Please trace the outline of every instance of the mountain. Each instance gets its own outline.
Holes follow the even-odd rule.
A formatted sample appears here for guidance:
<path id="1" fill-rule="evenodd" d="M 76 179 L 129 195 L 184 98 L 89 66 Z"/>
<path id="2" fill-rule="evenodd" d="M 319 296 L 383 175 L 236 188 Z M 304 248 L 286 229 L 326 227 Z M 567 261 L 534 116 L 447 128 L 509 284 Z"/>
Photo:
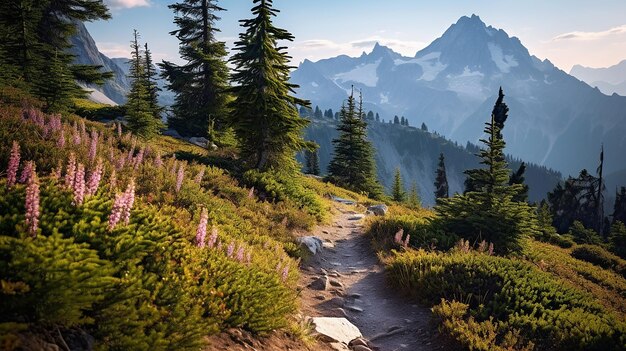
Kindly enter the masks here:
<path id="1" fill-rule="evenodd" d="M 368 137 L 371 141 L 376 151 L 375 156 L 377 167 L 378 178 L 387 189 L 391 188 L 395 168 L 399 166 L 404 182 L 405 188 L 409 189 L 413 180 L 417 184 L 423 204 L 431 207 L 434 203 L 434 180 L 437 167 L 439 154 L 444 153 L 446 160 L 447 175 L 450 187 L 450 195 L 456 192 L 463 193 L 465 177 L 463 173 L 466 169 L 479 168 L 479 160 L 475 155 L 478 151 L 477 147 L 473 145 L 462 146 L 435 133 L 431 133 L 417 128 L 385 123 L 370 122 L 368 126 Z M 319 146 L 320 171 L 324 174 L 331 159 L 333 151 L 332 140 L 337 137 L 336 121 L 328 119 L 318 119 L 312 118 L 311 123 L 305 132 L 305 138 L 316 142 Z M 562 178 L 561 174 L 550 169 L 532 164 L 528 164 L 526 172 L 526 182 L 529 186 L 529 197 L 531 201 L 538 201 L 544 198 Z M 520 161 L 508 157 L 509 167 L 515 170 L 519 167 Z"/>
<path id="2" fill-rule="evenodd" d="M 102 66 L 104 71 L 111 71 L 114 75 L 113 79 L 109 80 L 102 86 L 94 85 L 87 87 L 96 90 L 95 94 L 92 94 L 92 99 L 104 102 L 107 100 L 101 96 L 103 95 L 117 104 L 123 104 L 126 100 L 126 95 L 130 88 L 130 83 L 124 71 L 115 61 L 100 53 L 93 39 L 82 22 L 73 22 L 76 26 L 77 32 L 70 40 L 72 46 L 70 51 L 75 57 L 75 62 L 79 64 L 99 65 Z"/>
<path id="3" fill-rule="evenodd" d="M 594 171 L 598 163 L 600 144 L 605 144 L 605 172 L 612 173 L 624 169 L 622 150 L 626 150 L 626 97 L 606 95 L 562 71 L 547 60 L 541 60 L 531 55 L 518 38 L 510 37 L 505 31 L 488 26 L 476 15 L 461 18 L 446 30 L 442 36 L 412 57 L 405 57 L 377 43 L 371 52 L 357 57 L 339 56 L 314 62 L 305 59 L 292 74 L 292 82 L 300 85 L 297 95 L 325 108 L 336 108 L 341 105 L 352 85 L 363 92 L 365 109 L 380 113 L 383 119 L 404 115 L 413 126 L 425 122 L 429 128 L 462 144 L 468 142 L 477 143 L 496 99 L 499 86 L 503 87 L 510 110 L 509 118 L 503 131 L 507 145 L 506 152 L 516 157 L 555 169 L 566 174 L 577 174 L 583 167 Z"/>
<path id="4" fill-rule="evenodd" d="M 617 64 L 607 68 L 593 68 L 576 65 L 570 70 L 570 75 L 571 75 L 589 84 L 590 86 L 597 87 L 605 94 L 610 95 L 615 93 L 619 95 L 626 96 L 626 59 Z"/>

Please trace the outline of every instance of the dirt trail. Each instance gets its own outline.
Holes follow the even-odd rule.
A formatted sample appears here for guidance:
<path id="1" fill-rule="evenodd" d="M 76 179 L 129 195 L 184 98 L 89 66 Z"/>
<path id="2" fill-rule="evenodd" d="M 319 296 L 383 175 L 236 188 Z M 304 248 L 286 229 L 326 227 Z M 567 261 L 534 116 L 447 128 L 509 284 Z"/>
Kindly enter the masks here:
<path id="1" fill-rule="evenodd" d="M 324 250 L 311 258 L 303 266 L 301 277 L 301 284 L 304 288 L 302 294 L 303 314 L 310 316 L 345 317 L 360 329 L 361 333 L 380 351 L 409 350 L 438 350 L 447 348 L 430 322 L 431 315 L 429 309 L 416 305 L 414 301 L 401 297 L 388 286 L 384 274 L 384 268 L 379 262 L 370 245 L 369 239 L 364 235 L 363 220 L 354 218 L 361 216 L 337 205 L 337 210 L 341 213 L 336 216 L 333 224 L 329 226 L 319 226 L 310 234 L 318 237 L 324 241 Z M 330 278 L 330 287 L 326 290 L 316 290 L 308 285 L 326 274 Z"/>

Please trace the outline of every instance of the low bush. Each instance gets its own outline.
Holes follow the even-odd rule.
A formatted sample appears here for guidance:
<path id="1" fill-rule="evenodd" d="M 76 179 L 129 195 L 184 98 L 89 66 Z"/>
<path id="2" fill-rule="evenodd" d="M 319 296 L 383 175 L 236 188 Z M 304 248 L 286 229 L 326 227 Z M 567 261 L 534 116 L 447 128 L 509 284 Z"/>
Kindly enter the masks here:
<path id="1" fill-rule="evenodd" d="M 596 245 L 580 245 L 571 251 L 572 257 L 597 265 L 603 268 L 612 270 L 626 278 L 626 261 L 602 248 Z"/>
<path id="2" fill-rule="evenodd" d="M 562 283 L 549 273 L 544 272 L 532 264 L 519 260 L 471 252 L 467 253 L 458 251 L 443 253 L 410 250 L 388 257 L 387 266 L 391 281 L 404 290 L 430 304 L 439 304 L 443 298 L 450 303 L 457 301 L 467 305 L 467 310 L 457 308 L 456 312 L 445 312 L 445 304 L 434 311 L 444 318 L 443 329 L 453 329 L 452 335 L 467 347 L 486 350 L 509 347 L 512 340 L 523 349 L 532 340 L 538 348 L 554 350 L 595 350 L 620 349 L 626 342 L 626 324 L 601 306 L 593 296 Z M 475 330 L 490 336 L 488 346 L 475 343 Z"/>
<path id="3" fill-rule="evenodd" d="M 403 237 L 409 236 L 409 245 L 415 248 L 448 249 L 452 247 L 460 239 L 456 235 L 447 233 L 435 227 L 429 219 L 429 213 L 425 212 L 418 214 L 414 212 L 410 214 L 394 215 L 372 219 L 367 233 L 372 237 L 377 250 L 387 250 L 396 246 L 395 237 L 399 230 L 403 230 Z"/>

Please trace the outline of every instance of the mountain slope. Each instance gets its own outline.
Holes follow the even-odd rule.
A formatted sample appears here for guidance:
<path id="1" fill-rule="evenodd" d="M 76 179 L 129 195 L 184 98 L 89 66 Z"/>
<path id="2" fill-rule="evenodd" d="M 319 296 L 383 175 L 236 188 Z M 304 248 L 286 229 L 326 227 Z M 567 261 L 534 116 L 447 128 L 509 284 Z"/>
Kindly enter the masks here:
<path id="1" fill-rule="evenodd" d="M 81 64 L 99 65 L 103 66 L 103 70 L 113 72 L 114 77 L 106 82 L 103 86 L 91 86 L 89 87 L 102 93 L 117 104 L 123 104 L 126 100 L 126 95 L 130 88 L 130 83 L 124 71 L 115 61 L 100 53 L 93 39 L 82 22 L 75 22 L 77 33 L 71 39 L 72 49 L 71 47 L 70 52 L 75 55 L 75 62 Z"/>
<path id="2" fill-rule="evenodd" d="M 605 165 L 610 172 L 624 168 L 619 150 L 626 150 L 626 97 L 608 96 L 560 70 L 547 60 L 542 61 L 531 55 L 518 39 L 483 23 L 478 16 L 461 18 L 440 37 L 413 57 L 404 57 L 383 46 L 377 44 L 371 53 L 355 57 L 340 56 L 315 62 L 305 61 L 293 72 L 292 82 L 301 85 L 298 95 L 326 108 L 340 106 L 349 88 L 353 85 L 363 92 L 365 108 L 375 110 L 385 119 L 405 115 L 413 126 L 425 122 L 429 128 L 461 143 L 468 141 L 476 144 L 482 133 L 482 126 L 490 114 L 499 87 L 503 86 L 511 112 L 504 131 L 508 152 L 514 156 L 556 169 L 566 174 L 576 174 L 581 168 L 595 169 L 601 142 L 606 146 Z"/>
<path id="3" fill-rule="evenodd" d="M 624 60 L 619 63 L 610 67 L 604 68 L 593 68 L 576 65 L 570 70 L 570 74 L 594 87 L 598 87 L 605 94 L 610 95 L 615 93 L 619 95 L 626 96 L 626 60 Z"/>

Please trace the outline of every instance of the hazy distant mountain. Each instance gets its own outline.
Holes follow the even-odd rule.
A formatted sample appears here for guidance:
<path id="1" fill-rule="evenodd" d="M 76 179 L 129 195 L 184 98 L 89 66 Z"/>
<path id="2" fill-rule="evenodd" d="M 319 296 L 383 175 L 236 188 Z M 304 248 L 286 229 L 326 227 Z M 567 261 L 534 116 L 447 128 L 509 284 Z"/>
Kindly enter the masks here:
<path id="1" fill-rule="evenodd" d="M 314 105 L 335 110 L 340 106 L 351 86 L 362 90 L 366 108 L 380 113 L 382 118 L 388 119 L 396 115 L 405 116 L 413 126 L 425 122 L 430 129 L 463 144 L 467 141 L 477 143 L 496 99 L 498 88 L 503 86 L 510 112 L 504 131 L 507 146 L 506 152 L 520 158 L 556 169 L 566 174 L 577 174 L 583 167 L 594 171 L 597 166 L 601 142 L 605 145 L 605 165 L 607 174 L 626 168 L 623 153 L 626 149 L 626 97 L 606 95 L 562 71 L 547 60 L 542 61 L 531 55 L 517 38 L 508 36 L 506 32 L 485 25 L 477 15 L 461 18 L 440 37 L 413 57 L 404 57 L 388 48 L 377 44 L 370 53 L 364 53 L 359 57 L 340 56 L 313 62 L 306 60 L 292 73 L 292 82 L 300 85 L 299 96 L 311 100 Z"/>
<path id="2" fill-rule="evenodd" d="M 613 66 L 606 68 L 592 68 L 576 65 L 570 70 L 570 74 L 594 87 L 598 87 L 605 94 L 610 95 L 615 93 L 619 95 L 626 96 L 626 60 L 624 60 Z"/>
<path id="3" fill-rule="evenodd" d="M 434 204 L 434 180 L 439 154 L 443 152 L 446 158 L 446 166 L 451 195 L 456 192 L 463 193 L 465 177 L 463 170 L 479 167 L 479 160 L 474 154 L 478 152 L 472 144 L 469 149 L 452 142 L 441 136 L 416 128 L 384 123 L 371 122 L 368 126 L 368 136 L 376 150 L 375 155 L 379 179 L 387 189 L 391 188 L 395 168 L 400 167 L 406 189 L 410 188 L 412 181 L 417 183 L 420 195 L 424 204 L 430 206 Z M 329 119 L 314 119 L 305 132 L 306 140 L 312 140 L 319 144 L 319 156 L 321 169 L 324 174 L 333 154 L 332 140 L 337 137 L 336 122 Z M 561 175 L 557 172 L 531 164 L 526 169 L 526 182 L 529 186 L 529 196 L 531 201 L 538 201 L 544 198 L 561 179 Z M 519 166 L 519 160 L 514 161 L 511 160 L 510 168 L 516 170 Z"/>

